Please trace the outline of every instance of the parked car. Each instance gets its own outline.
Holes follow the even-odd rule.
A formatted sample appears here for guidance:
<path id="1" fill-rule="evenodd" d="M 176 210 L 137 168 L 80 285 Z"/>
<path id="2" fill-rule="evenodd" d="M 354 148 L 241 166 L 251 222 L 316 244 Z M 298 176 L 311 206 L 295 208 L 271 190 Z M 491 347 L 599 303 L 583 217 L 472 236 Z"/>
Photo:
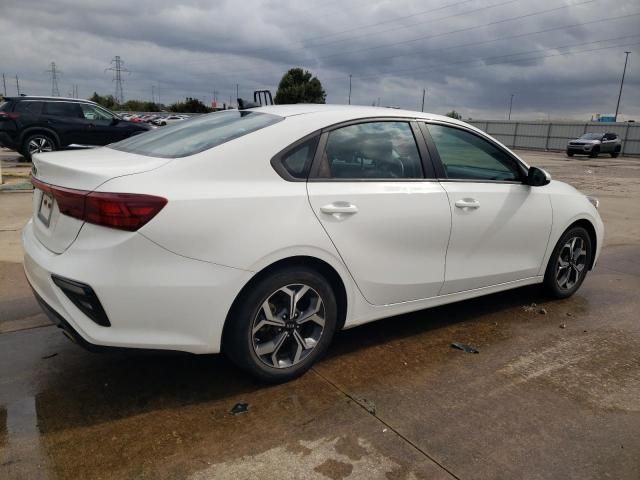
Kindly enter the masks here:
<path id="1" fill-rule="evenodd" d="M 577 139 L 569 141 L 567 147 L 566 154 L 570 157 L 576 154 L 586 154 L 593 158 L 597 157 L 601 153 L 609 153 L 614 158 L 618 157 L 621 151 L 621 141 L 617 134 L 613 133 L 586 133 Z"/>
<path id="2" fill-rule="evenodd" d="M 81 153 L 61 152 L 34 157 L 34 217 L 23 230 L 25 272 L 38 300 L 51 319 L 82 345 L 163 349 L 202 353 L 223 352 L 245 370 L 266 381 L 284 381 L 302 374 L 325 352 L 335 332 L 374 320 L 540 282 L 556 299 L 572 296 L 597 262 L 605 230 L 597 210 L 598 201 L 530 166 L 502 144 L 473 126 L 451 118 L 417 112 L 370 107 L 314 105 L 278 105 L 259 108 L 211 113 L 102 148 Z"/>
<path id="3" fill-rule="evenodd" d="M 161 117 L 154 119 L 152 123 L 158 126 L 164 126 L 178 122 L 179 122 L 183 121 L 189 117 L 187 117 L 183 115 L 171 115 L 169 116 Z"/>
<path id="4" fill-rule="evenodd" d="M 4 102 L 0 105 L 0 145 L 17 151 L 30 161 L 32 154 L 63 149 L 72 145 L 93 146 L 103 146 L 149 130 L 148 126 L 123 120 L 118 115 L 91 101 L 57 97 L 19 96 L 21 97 L 6 97 Z"/>

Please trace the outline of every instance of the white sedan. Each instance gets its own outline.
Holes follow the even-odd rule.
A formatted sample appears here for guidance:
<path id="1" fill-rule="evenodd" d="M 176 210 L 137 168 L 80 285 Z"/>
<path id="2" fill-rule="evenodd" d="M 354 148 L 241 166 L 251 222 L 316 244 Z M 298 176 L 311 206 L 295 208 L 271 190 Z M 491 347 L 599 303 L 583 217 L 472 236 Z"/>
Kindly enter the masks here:
<path id="1" fill-rule="evenodd" d="M 45 312 L 71 337 L 87 347 L 106 346 L 177 350 L 198 353 L 224 352 L 237 364 L 265 381 L 284 381 L 302 374 L 325 352 L 335 332 L 381 318 L 538 283 L 558 299 L 574 294 L 598 259 L 604 231 L 595 200 L 526 163 L 492 137 L 462 122 L 431 114 L 382 108 L 316 105 L 281 105 L 208 114 L 91 151 L 38 154 L 34 158 L 33 218 L 23 230 L 26 275 Z"/>

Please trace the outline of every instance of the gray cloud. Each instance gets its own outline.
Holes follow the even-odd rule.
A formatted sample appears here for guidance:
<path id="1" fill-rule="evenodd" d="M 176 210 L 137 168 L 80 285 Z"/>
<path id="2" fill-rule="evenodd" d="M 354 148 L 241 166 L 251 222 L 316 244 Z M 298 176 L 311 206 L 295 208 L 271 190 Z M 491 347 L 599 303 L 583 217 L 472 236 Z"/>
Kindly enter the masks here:
<path id="1" fill-rule="evenodd" d="M 62 73 L 59 82 L 61 94 L 67 94 L 76 83 L 82 96 L 114 91 L 114 85 L 106 69 L 114 55 L 120 55 L 132 73 L 125 76 L 125 98 L 150 99 L 153 84 L 166 104 L 190 95 L 211 103 L 214 88 L 220 101 L 228 101 L 238 83 L 241 96 L 248 96 L 256 88 L 275 88 L 285 70 L 295 65 L 308 68 L 323 81 L 330 103 L 346 103 L 350 73 L 353 86 L 352 103 L 370 104 L 380 98 L 381 104 L 416 109 L 420 104 L 423 87 L 428 89 L 426 109 L 440 114 L 454 108 L 466 117 L 504 118 L 510 93 L 515 93 L 514 118 L 589 118 L 592 113 L 613 113 L 626 49 L 632 51 L 621 109 L 628 118 L 640 118 L 640 27 L 640 7 L 635 0 L 537 0 L 428 0 L 424 2 L 405 0 L 383 0 L 372 3 L 365 0 L 299 2 L 279 0 L 210 1 L 200 0 L 75 1 L 67 0 L 4 0 L 0 22 L 5 42 L 0 54 L 0 69 L 8 75 L 8 94 L 15 94 L 14 74 L 19 74 L 22 91 L 31 94 L 50 94 L 49 63 L 54 60 Z"/>

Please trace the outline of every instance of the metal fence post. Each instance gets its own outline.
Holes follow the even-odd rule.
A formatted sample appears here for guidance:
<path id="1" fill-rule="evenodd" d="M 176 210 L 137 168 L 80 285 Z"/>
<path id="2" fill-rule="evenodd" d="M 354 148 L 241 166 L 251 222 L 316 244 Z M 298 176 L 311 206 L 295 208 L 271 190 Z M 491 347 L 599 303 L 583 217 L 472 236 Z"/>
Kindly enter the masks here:
<path id="1" fill-rule="evenodd" d="M 627 123 L 625 131 L 624 139 L 623 141 L 621 155 L 624 156 L 625 156 L 625 151 L 628 138 L 630 129 L 630 123 Z M 0 179 L 0 184 L 1 182 L 1 177 Z"/>
<path id="2" fill-rule="evenodd" d="M 489 123 L 487 120 L 485 123 L 485 130 L 483 130 L 487 133 L 488 133 L 488 129 Z"/>
<path id="3" fill-rule="evenodd" d="M 513 137 L 513 148 L 517 147 L 516 146 L 516 142 L 517 138 L 518 130 L 519 123 L 517 122 L 516 121 L 515 125 Z"/>
<path id="4" fill-rule="evenodd" d="M 589 124 L 587 123 L 585 123 L 583 134 L 587 133 L 588 127 Z"/>
<path id="5" fill-rule="evenodd" d="M 548 126 L 546 137 L 545 150 L 546 151 L 548 151 L 549 146 L 550 136 L 552 128 L 552 123 L 550 122 Z"/>

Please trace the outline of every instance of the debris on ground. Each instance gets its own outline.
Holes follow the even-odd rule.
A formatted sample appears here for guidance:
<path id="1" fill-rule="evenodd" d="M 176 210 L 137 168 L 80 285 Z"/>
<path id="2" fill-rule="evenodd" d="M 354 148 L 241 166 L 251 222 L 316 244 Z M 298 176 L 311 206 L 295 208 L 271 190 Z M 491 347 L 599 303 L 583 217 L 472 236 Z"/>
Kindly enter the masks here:
<path id="1" fill-rule="evenodd" d="M 532 304 L 523 306 L 523 310 L 526 312 L 532 312 L 536 310 L 537 306 L 537 304 L 535 303 L 530 303 Z"/>
<path id="2" fill-rule="evenodd" d="M 564 329 L 568 326 L 564 323 L 562 323 L 560 326 L 561 329 Z"/>
<path id="3" fill-rule="evenodd" d="M 572 316 L 574 315 L 570 312 L 567 312 L 566 315 L 567 316 L 571 317 Z"/>
<path id="4" fill-rule="evenodd" d="M 234 406 L 231 410 L 232 415 L 236 415 L 248 412 L 248 403 L 238 403 L 234 405 Z"/>
<path id="5" fill-rule="evenodd" d="M 364 398 L 358 398 L 357 401 L 360 405 L 366 409 L 370 414 L 375 415 L 376 411 L 375 403 L 371 401 Z"/>
<path id="6" fill-rule="evenodd" d="M 542 315 L 546 315 L 547 314 L 547 310 L 544 308 L 542 308 L 538 310 L 538 313 Z"/>
<path id="7" fill-rule="evenodd" d="M 455 348 L 463 351 L 467 353 L 473 353 L 478 354 L 479 350 L 469 345 L 457 342 L 453 342 L 451 345 L 452 348 Z"/>
<path id="8" fill-rule="evenodd" d="M 58 353 L 53 353 L 51 354 L 46 355 L 40 358 L 44 359 L 47 359 L 52 358 L 58 355 Z"/>

